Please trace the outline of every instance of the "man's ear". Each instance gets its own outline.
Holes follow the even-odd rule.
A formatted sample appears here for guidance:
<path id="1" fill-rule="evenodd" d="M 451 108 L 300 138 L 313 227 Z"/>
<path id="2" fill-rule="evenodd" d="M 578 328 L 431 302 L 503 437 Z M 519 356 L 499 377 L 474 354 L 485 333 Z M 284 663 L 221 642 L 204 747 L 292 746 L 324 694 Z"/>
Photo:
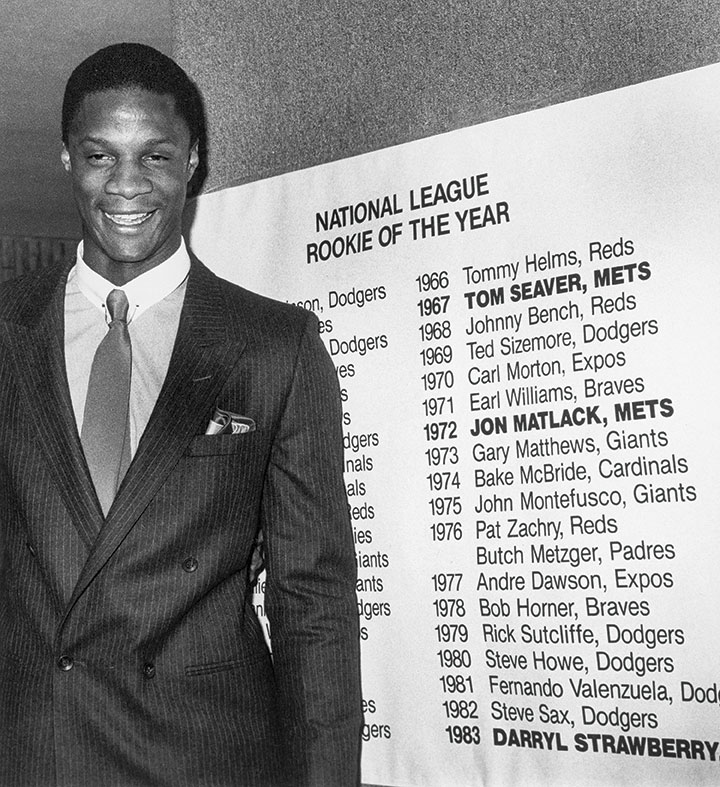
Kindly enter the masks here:
<path id="1" fill-rule="evenodd" d="M 65 144 L 63 144 L 61 155 L 61 161 L 66 172 L 70 173 L 72 170 L 70 155 Z"/>
<path id="2" fill-rule="evenodd" d="M 189 182 L 193 176 L 199 164 L 199 149 L 198 151 L 199 141 L 197 141 L 191 146 L 190 150 L 187 168 L 187 181 Z"/>

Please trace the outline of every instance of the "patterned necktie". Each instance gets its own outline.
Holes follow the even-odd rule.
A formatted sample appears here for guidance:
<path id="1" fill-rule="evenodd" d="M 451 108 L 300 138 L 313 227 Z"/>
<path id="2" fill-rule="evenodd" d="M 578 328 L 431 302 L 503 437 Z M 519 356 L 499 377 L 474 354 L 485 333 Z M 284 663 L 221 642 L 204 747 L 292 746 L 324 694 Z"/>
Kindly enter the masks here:
<path id="1" fill-rule="evenodd" d="M 84 412 L 81 440 L 89 469 L 103 513 L 107 514 L 130 461 L 129 406 L 132 357 L 132 350 L 127 324 L 128 300 L 123 290 L 113 289 L 107 297 L 107 309 L 111 319 L 108 331 L 96 350 L 91 369 Z"/>

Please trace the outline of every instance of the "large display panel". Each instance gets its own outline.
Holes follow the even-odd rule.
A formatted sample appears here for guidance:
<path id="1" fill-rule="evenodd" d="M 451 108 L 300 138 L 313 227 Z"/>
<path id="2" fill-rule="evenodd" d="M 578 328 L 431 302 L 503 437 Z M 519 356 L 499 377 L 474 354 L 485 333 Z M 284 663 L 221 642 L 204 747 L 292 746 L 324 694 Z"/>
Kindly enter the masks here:
<path id="1" fill-rule="evenodd" d="M 313 309 L 337 371 L 344 404 L 345 472 L 357 554 L 365 708 L 363 782 L 404 787 L 484 785 L 720 784 L 720 628 L 717 624 L 720 496 L 718 447 L 720 191 L 720 67 L 714 66 L 201 197 L 190 238 L 194 251 L 218 273 L 251 289 Z"/>

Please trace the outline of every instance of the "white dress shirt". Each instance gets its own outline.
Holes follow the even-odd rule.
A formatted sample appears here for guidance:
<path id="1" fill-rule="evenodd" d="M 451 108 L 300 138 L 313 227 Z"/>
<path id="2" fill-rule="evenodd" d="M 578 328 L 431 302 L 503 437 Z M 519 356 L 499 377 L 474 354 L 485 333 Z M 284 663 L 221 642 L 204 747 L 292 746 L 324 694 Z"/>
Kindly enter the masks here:
<path id="1" fill-rule="evenodd" d="M 67 376 L 78 432 L 81 433 L 86 395 L 92 362 L 97 347 L 107 332 L 109 317 L 105 303 L 108 294 L 114 289 L 123 289 L 128 299 L 128 328 L 132 345 L 132 371 L 130 397 L 130 421 L 131 455 L 135 451 L 148 422 L 166 375 L 176 336 L 190 267 L 190 260 L 184 242 L 170 258 L 121 287 L 117 287 L 92 270 L 82 259 L 83 247 L 81 242 L 78 248 L 76 263 L 68 275 L 65 293 L 65 355 Z"/>

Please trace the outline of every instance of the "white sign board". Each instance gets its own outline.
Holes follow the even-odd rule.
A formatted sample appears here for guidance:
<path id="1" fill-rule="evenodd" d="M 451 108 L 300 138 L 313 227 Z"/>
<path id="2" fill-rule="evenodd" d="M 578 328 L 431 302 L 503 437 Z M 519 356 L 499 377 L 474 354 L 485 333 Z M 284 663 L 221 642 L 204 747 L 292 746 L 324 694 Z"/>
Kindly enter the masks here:
<path id="1" fill-rule="evenodd" d="M 542 784 L 719 784 L 720 780 L 719 534 L 720 230 L 720 67 L 713 66 L 201 197 L 191 239 L 193 250 L 220 275 L 278 299 L 300 303 L 316 312 L 338 374 L 344 400 L 346 478 L 357 552 L 365 702 L 363 782 L 403 787 Z"/>

